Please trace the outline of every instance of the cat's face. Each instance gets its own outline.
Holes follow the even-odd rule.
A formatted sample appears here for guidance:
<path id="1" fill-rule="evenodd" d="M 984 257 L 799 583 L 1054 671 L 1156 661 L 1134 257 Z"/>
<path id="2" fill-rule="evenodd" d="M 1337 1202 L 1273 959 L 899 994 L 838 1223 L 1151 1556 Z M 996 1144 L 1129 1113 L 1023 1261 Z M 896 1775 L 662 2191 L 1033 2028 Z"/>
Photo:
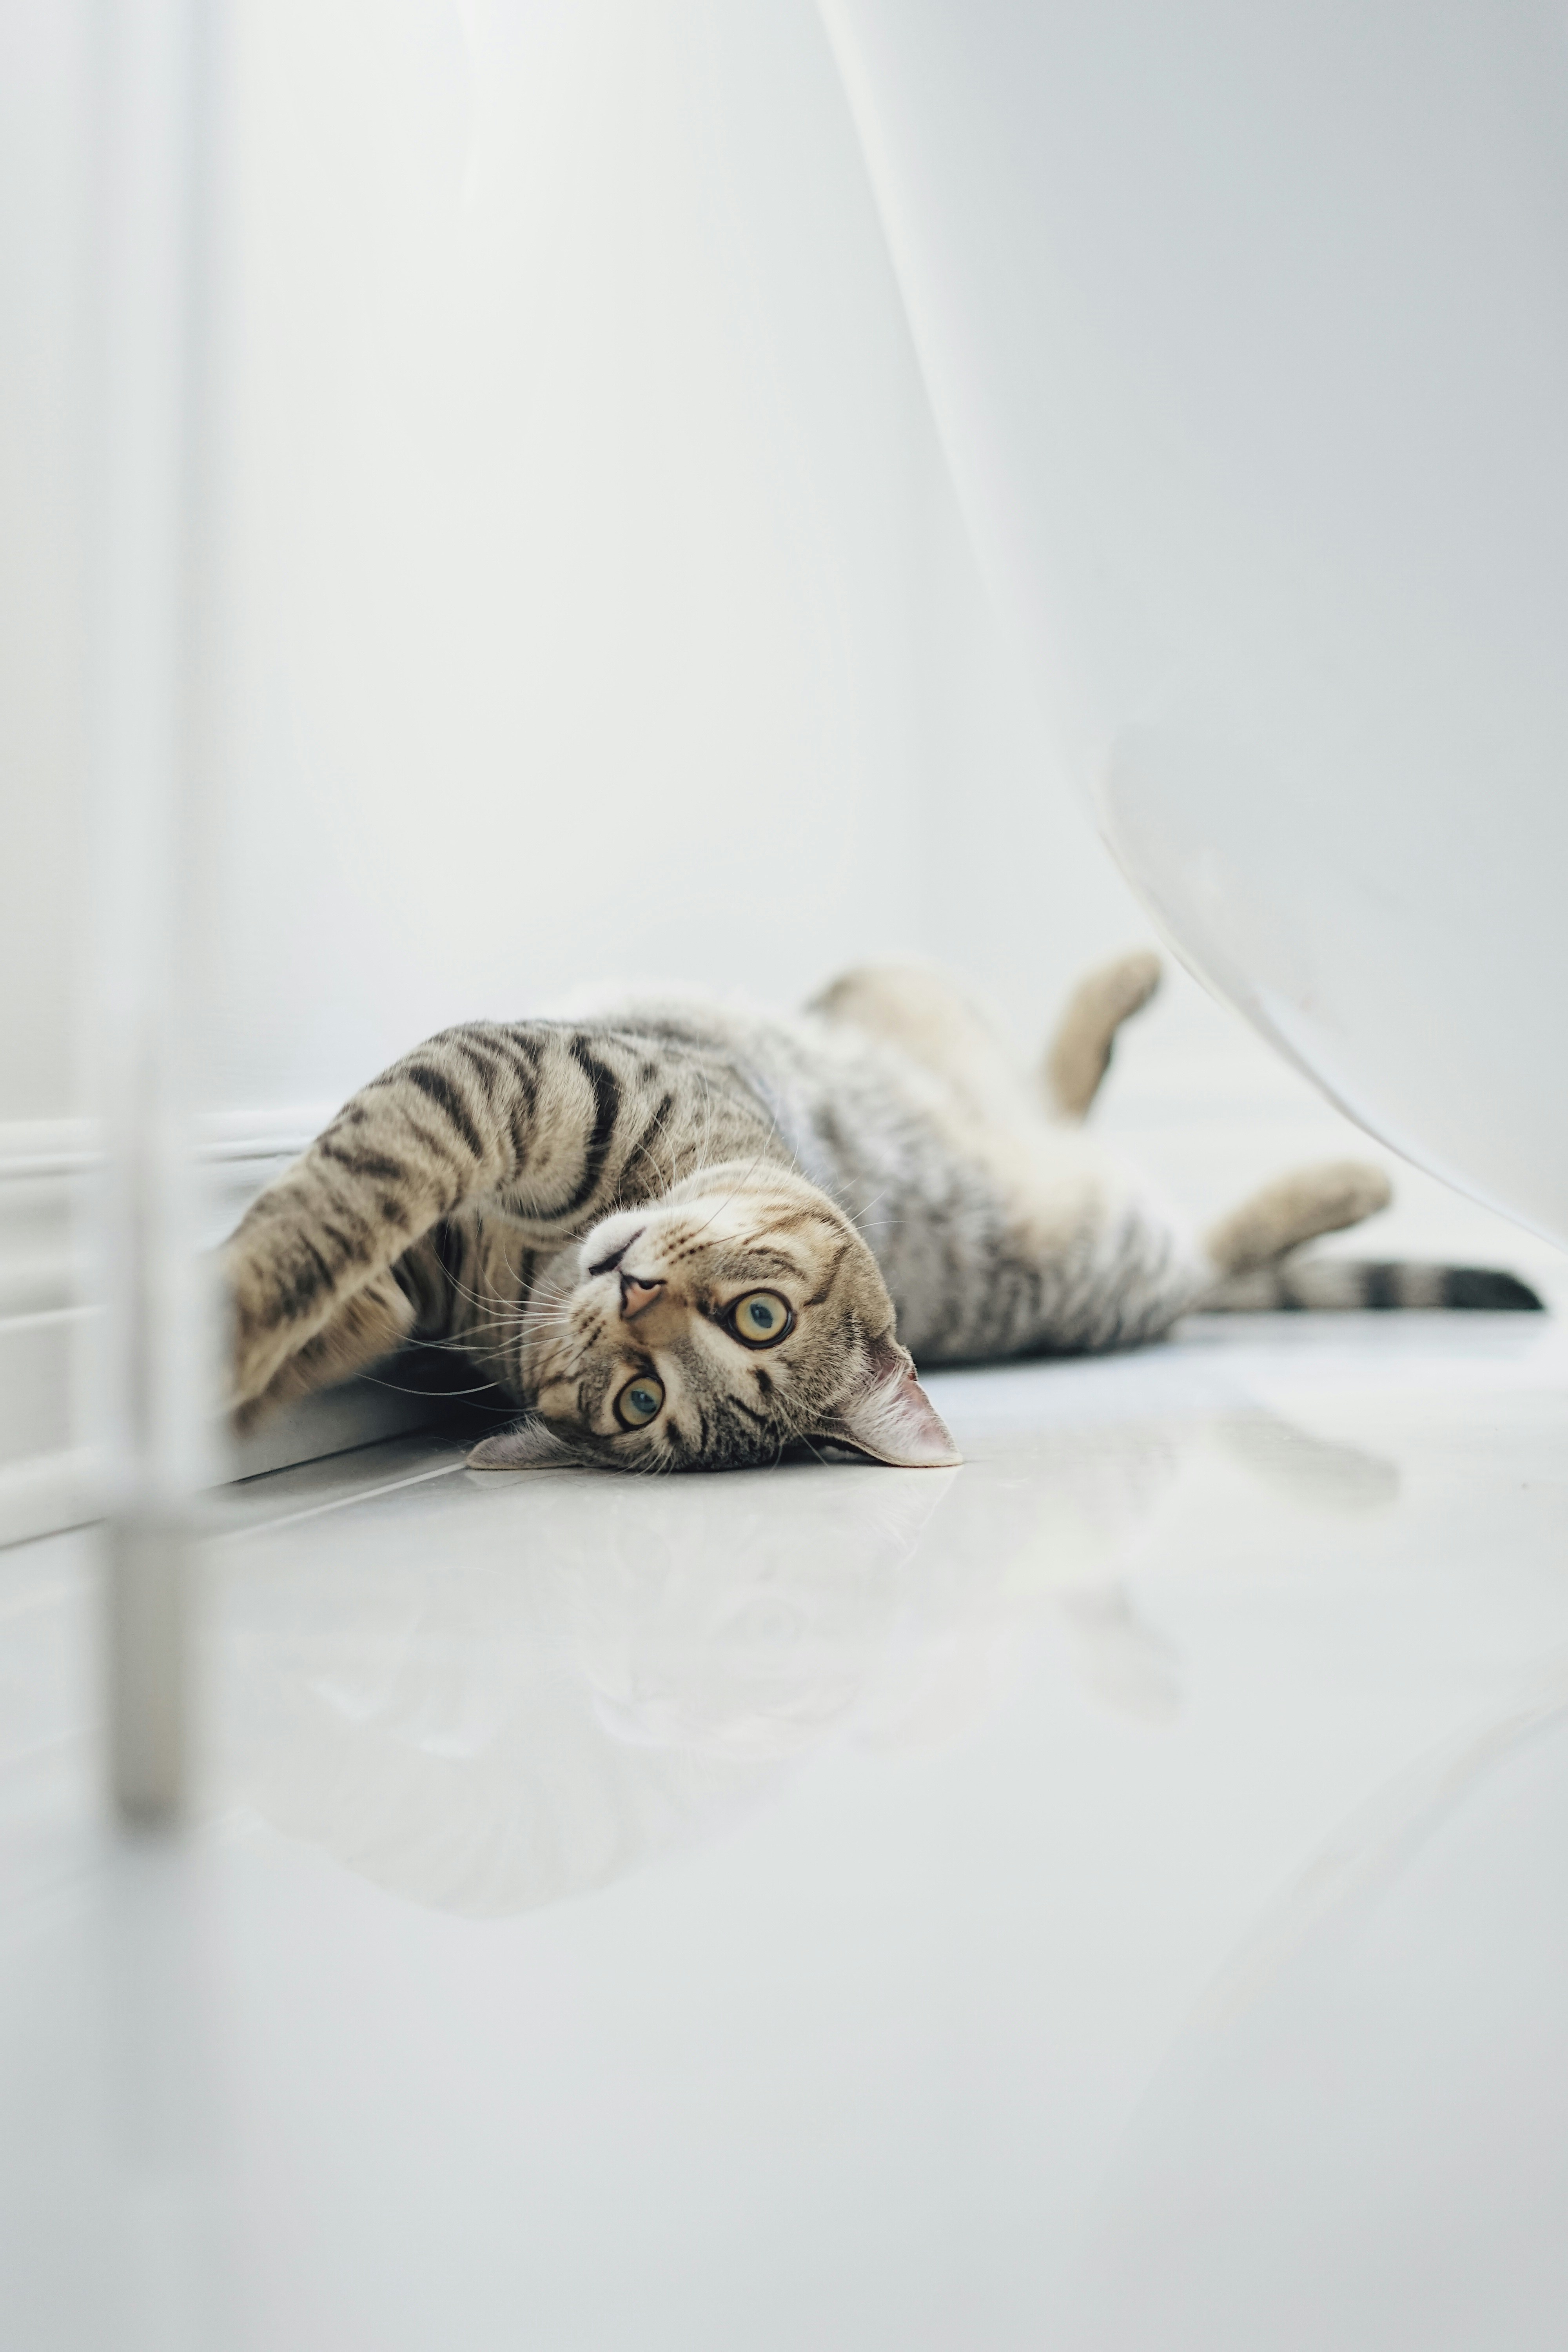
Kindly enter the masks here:
<path id="1" fill-rule="evenodd" d="M 521 1467 L 574 1460 L 639 1471 L 750 1466 L 776 1461 L 794 1444 L 844 1445 L 884 1463 L 929 1467 L 960 1459 L 895 1336 L 893 1307 L 870 1250 L 853 1226 L 820 1192 L 793 1172 L 732 1164 L 690 1178 L 658 1202 L 602 1220 L 576 1250 L 563 1255 L 530 1307 L 521 1361 L 534 1409 L 519 1428 L 480 1445 L 470 1458 L 475 1467 Z"/>

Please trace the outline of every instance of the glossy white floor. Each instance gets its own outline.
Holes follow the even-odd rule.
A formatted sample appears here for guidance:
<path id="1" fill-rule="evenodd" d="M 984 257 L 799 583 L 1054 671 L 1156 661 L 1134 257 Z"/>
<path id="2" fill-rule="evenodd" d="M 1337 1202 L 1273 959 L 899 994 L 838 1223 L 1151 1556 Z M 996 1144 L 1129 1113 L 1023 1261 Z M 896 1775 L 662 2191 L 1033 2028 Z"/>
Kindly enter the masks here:
<path id="1" fill-rule="evenodd" d="M 1465 1317 L 1209 1322 L 1141 1359 L 951 1376 L 932 1383 L 970 1459 L 957 1474 L 816 1468 L 655 1485 L 560 1474 L 485 1480 L 419 1439 L 252 1483 L 214 1550 L 205 1618 L 206 1798 L 186 1842 L 116 1847 L 100 1824 L 90 1730 L 91 1536 L 0 1554 L 5 1756 L 0 1995 L 0 2340 L 23 2351 L 372 2352 L 1005 2352 L 1045 2345 L 1187 2352 L 1561 2345 L 1568 2293 L 1568 1349 L 1556 1319 Z"/>

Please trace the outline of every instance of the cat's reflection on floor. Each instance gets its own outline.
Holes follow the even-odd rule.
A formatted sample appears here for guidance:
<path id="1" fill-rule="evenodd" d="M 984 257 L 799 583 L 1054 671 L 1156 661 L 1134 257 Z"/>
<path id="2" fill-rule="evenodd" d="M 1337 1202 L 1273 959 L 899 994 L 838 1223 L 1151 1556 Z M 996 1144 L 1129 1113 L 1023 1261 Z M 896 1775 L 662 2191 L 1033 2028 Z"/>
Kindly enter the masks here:
<path id="1" fill-rule="evenodd" d="M 805 1466 L 707 1479 L 614 1481 L 584 1472 L 444 1481 L 229 1549 L 212 1622 L 223 1741 L 215 1763 L 217 1794 L 405 1897 L 468 1914 L 514 1914 L 607 1884 L 651 1860 L 720 1835 L 773 1797 L 830 1741 L 887 1755 L 973 1737 L 1027 1680 L 1043 1650 L 1066 1632 L 1080 1687 L 1092 1702 L 1153 1730 L 1180 1715 L 1182 1664 L 1167 1637 L 1142 1619 L 1127 1581 L 1194 1450 L 1215 1448 L 1297 1504 L 1365 1510 L 1389 1498 L 1397 1479 L 1392 1466 L 1249 1412 L 1226 1419 L 1026 1433 L 977 1446 L 961 1472 Z"/>

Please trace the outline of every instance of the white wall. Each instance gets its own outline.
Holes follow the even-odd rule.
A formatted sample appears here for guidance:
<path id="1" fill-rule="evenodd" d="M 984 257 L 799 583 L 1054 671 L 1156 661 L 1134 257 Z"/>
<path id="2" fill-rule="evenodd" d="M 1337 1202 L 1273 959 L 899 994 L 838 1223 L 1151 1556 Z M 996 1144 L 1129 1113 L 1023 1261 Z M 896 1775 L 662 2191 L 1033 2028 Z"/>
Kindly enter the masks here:
<path id="1" fill-rule="evenodd" d="M 0 876 L 0 1122 L 59 1120 L 79 1108 L 72 984 L 78 948 L 82 598 L 80 560 L 81 430 L 86 388 L 84 245 L 87 223 L 86 12 L 70 0 L 4 0 L 0 7 L 0 781 L 5 822 Z"/>
<path id="2" fill-rule="evenodd" d="M 68 0 L 0 0 L 0 809 L 5 822 L 0 845 L 0 1538 L 56 1522 L 68 1508 L 71 1480 L 63 1460 L 69 1442 L 74 1339 L 70 1156 L 81 1147 L 76 1118 L 82 1108 L 76 994 L 81 933 L 82 583 L 80 541 L 87 361 L 84 259 L 87 216 L 86 10 Z"/>
<path id="3" fill-rule="evenodd" d="M 922 488 L 941 465 L 845 106 L 807 0 L 576 0 L 574 6 L 240 0 L 235 79 L 239 130 L 228 310 L 233 487 L 227 625 L 232 668 L 208 946 L 205 1087 L 215 1108 L 334 1097 L 430 1027 L 462 1015 L 514 1013 L 605 973 L 664 976 L 794 996 L 845 955 L 919 941 L 927 754 L 918 731 Z"/>
<path id="4" fill-rule="evenodd" d="M 238 0 L 226 373 L 230 400 L 229 689 L 203 998 L 206 1098 L 224 1110 L 330 1098 L 441 1021 L 516 1012 L 605 976 L 669 978 L 794 1000 L 847 959 L 912 950 L 951 953 L 1037 1015 L 1073 964 L 1143 926 L 1077 813 L 1052 787 L 1038 729 L 980 584 L 954 506 L 837 74 L 810 0 L 576 0 L 576 5 Z"/>

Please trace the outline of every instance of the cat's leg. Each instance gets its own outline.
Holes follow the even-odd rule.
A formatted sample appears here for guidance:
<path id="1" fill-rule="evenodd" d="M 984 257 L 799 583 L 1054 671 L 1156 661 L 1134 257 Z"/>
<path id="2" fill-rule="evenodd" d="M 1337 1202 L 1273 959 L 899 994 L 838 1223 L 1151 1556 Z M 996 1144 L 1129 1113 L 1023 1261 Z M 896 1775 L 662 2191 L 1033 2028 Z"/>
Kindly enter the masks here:
<path id="1" fill-rule="evenodd" d="M 390 1273 L 376 1277 L 344 1303 L 321 1329 L 279 1366 L 264 1390 L 239 1406 L 233 1416 L 236 1433 L 242 1436 L 279 1408 L 325 1386 L 342 1381 L 396 1350 L 412 1335 L 416 1307 Z"/>
<path id="2" fill-rule="evenodd" d="M 931 1360 L 1115 1349 L 1158 1340 L 1184 1314 L 1215 1302 L 1230 1305 L 1232 1288 L 1249 1270 L 1268 1267 L 1309 1240 L 1365 1219 L 1387 1202 L 1391 1190 L 1381 1169 L 1349 1161 L 1302 1171 L 1266 1187 L 1199 1238 L 1180 1213 L 1134 1171 L 1090 1148 L 1087 1139 L 1058 1130 L 1055 1148 L 1042 1150 L 1012 1188 L 998 1247 L 979 1261 L 963 1286 L 969 1318 L 928 1351 Z"/>
<path id="3" fill-rule="evenodd" d="M 555 1024 L 469 1024 L 432 1038 L 353 1097 L 305 1154 L 253 1203 L 221 1255 L 233 1319 L 229 1403 L 239 1408 L 269 1393 L 282 1368 L 296 1358 L 304 1387 L 339 1377 L 344 1359 L 325 1334 L 339 1329 L 352 1350 L 356 1325 L 341 1321 L 348 1304 L 366 1294 L 366 1343 L 397 1310 L 380 1278 L 437 1224 L 473 1202 L 489 1200 L 542 1244 L 565 1238 L 617 1199 L 658 1133 L 681 1125 L 673 1106 L 681 1078 L 650 1062 L 634 1041 Z"/>
<path id="4" fill-rule="evenodd" d="M 1204 1234 L 1204 1250 L 1218 1278 L 1245 1275 L 1274 1265 L 1300 1245 L 1325 1234 L 1353 1226 L 1388 1205 L 1393 1190 L 1385 1171 L 1371 1164 L 1343 1160 L 1299 1171 L 1263 1188 Z"/>
<path id="5" fill-rule="evenodd" d="M 1156 992 L 1161 977 L 1160 959 L 1151 950 L 1140 950 L 1124 956 L 1085 977 L 1070 997 L 1045 1055 L 1040 1079 L 1047 1106 L 1057 1119 L 1077 1123 L 1086 1117 L 1110 1063 L 1116 1035 L 1122 1023 L 1143 1008 Z"/>
<path id="6" fill-rule="evenodd" d="M 947 1083 L 968 1118 L 988 1127 L 1014 1128 L 1037 1122 L 1040 1112 L 1026 1071 L 993 1020 L 956 981 L 935 966 L 891 965 L 858 967 L 839 977 L 814 999 L 807 1009 L 833 1022 L 856 1027 L 893 1045 Z"/>
<path id="7" fill-rule="evenodd" d="M 1298 1264 L 1292 1254 L 1316 1236 L 1359 1223 L 1389 1203 L 1393 1190 L 1384 1171 L 1365 1163 L 1343 1162 L 1298 1171 L 1261 1190 L 1203 1237 L 1209 1274 L 1194 1304 L 1204 1311 L 1247 1312 L 1368 1309 L 1542 1311 L 1542 1300 L 1528 1284 L 1503 1269 L 1405 1261 L 1371 1261 L 1337 1255 L 1319 1255 Z"/>

